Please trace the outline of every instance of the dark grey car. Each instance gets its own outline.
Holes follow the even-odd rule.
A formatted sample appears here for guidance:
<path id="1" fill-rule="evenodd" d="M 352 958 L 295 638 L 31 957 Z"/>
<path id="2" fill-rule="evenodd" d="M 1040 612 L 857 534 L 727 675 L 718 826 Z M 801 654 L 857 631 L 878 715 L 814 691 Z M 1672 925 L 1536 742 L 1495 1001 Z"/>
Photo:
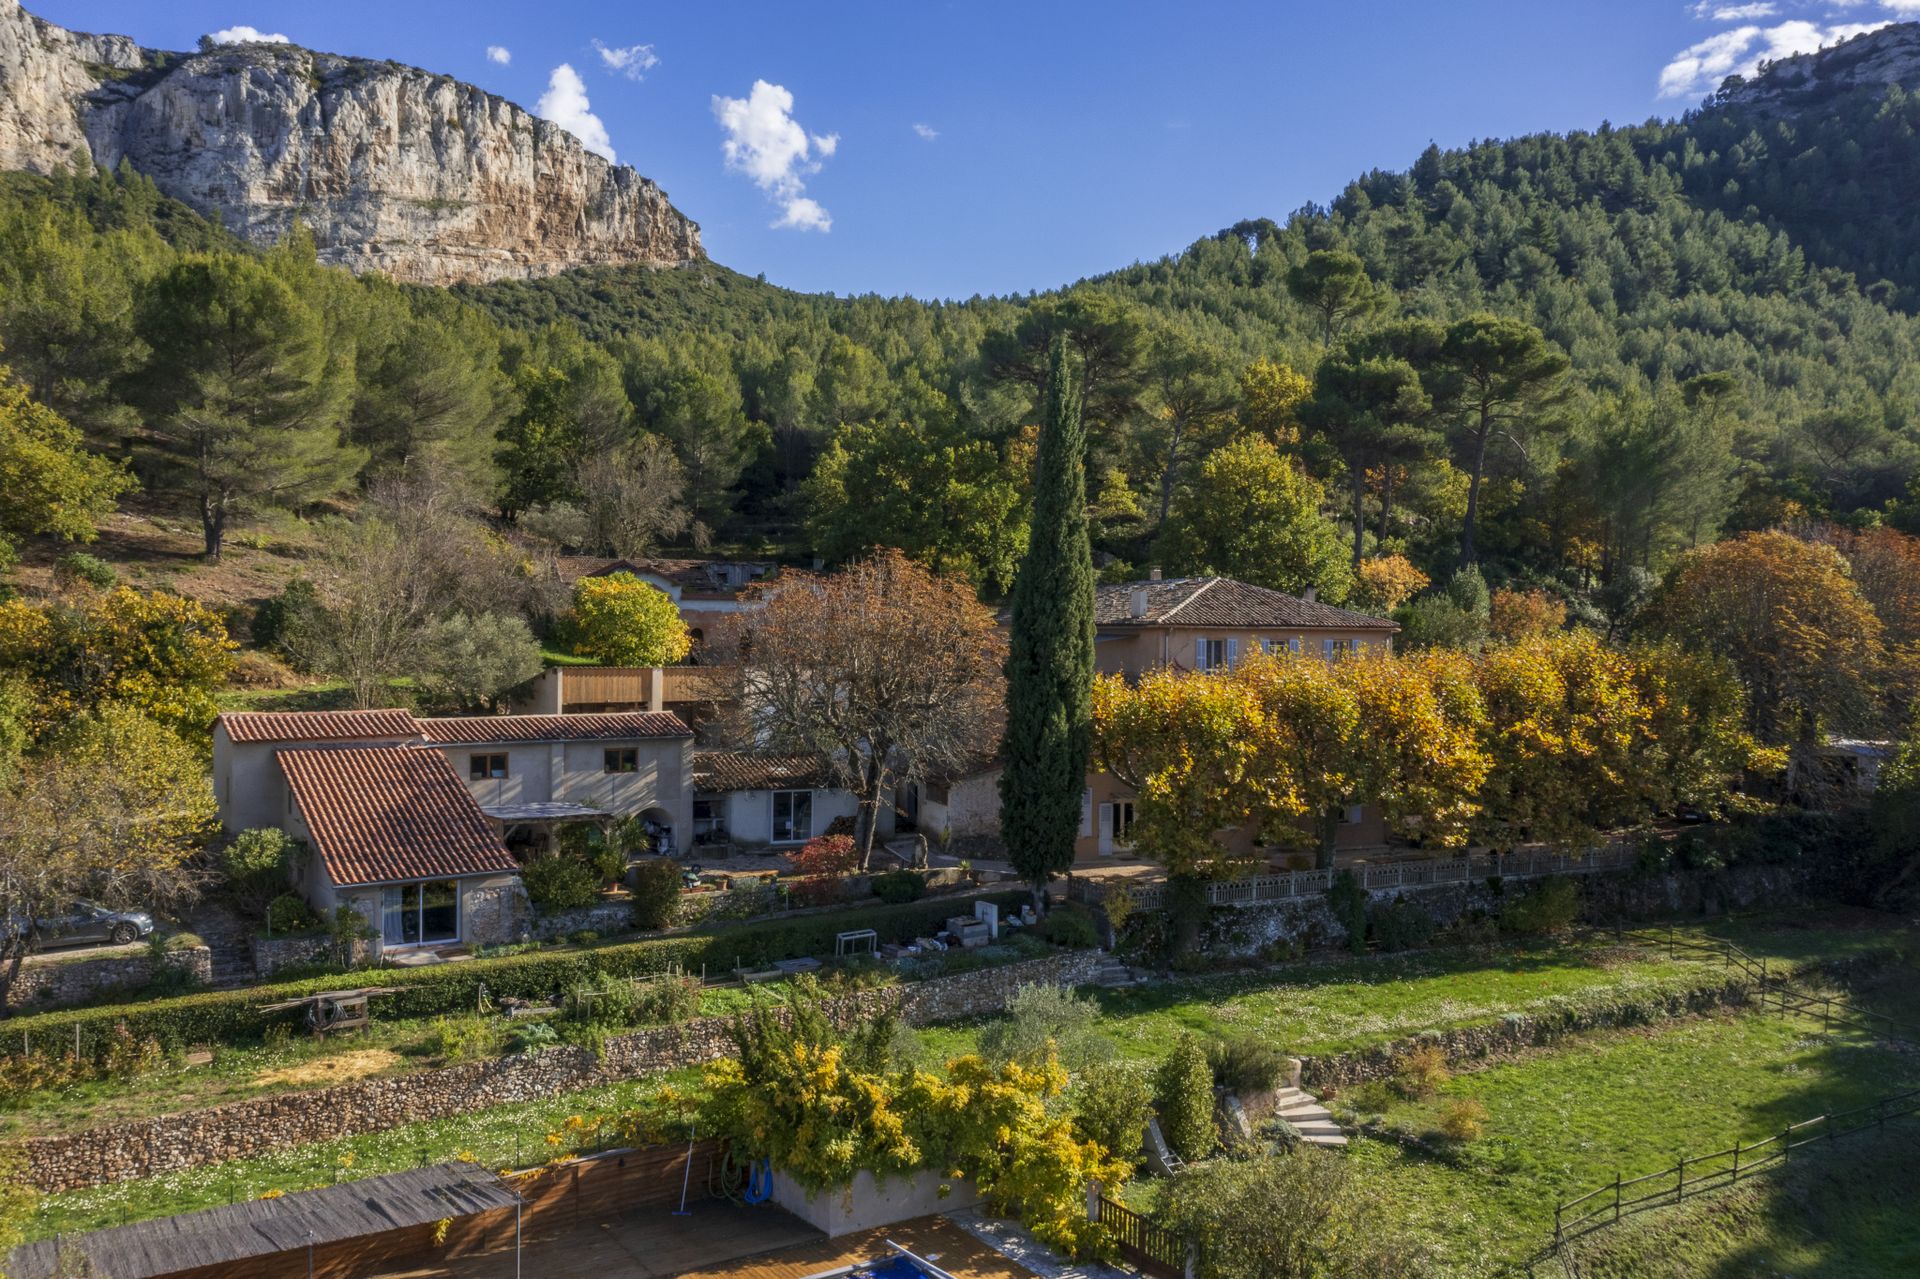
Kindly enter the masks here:
<path id="1" fill-rule="evenodd" d="M 89 943 L 128 943 L 151 934 L 154 926 L 153 916 L 143 911 L 115 911 L 87 900 L 76 900 L 63 912 L 36 920 L 43 944 L 62 945 Z"/>

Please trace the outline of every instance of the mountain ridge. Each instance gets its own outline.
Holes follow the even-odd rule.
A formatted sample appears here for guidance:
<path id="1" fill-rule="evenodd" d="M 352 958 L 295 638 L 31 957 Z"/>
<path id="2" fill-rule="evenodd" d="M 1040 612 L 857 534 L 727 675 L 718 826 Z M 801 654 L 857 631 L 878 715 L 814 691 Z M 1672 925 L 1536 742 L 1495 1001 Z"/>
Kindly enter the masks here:
<path id="1" fill-rule="evenodd" d="M 310 227 L 322 262 L 432 285 L 543 277 L 583 265 L 675 266 L 706 260 L 697 224 L 678 210 L 653 180 L 587 151 L 576 137 L 505 99 L 441 74 L 278 43 L 227 45 L 187 54 L 145 49 L 127 37 L 71 32 L 28 12 L 15 0 L 0 0 L 0 167 L 46 173 L 81 156 L 108 169 L 128 163 L 163 193 L 219 220 L 256 246 L 277 242 L 299 221 Z"/>

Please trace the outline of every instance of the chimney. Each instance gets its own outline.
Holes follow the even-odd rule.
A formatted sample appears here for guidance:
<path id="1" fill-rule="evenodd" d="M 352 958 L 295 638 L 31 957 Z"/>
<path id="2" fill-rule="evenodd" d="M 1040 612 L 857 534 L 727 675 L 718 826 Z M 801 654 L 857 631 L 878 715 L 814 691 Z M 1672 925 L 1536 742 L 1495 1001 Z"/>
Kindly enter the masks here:
<path id="1" fill-rule="evenodd" d="M 1145 617 L 1148 610 L 1148 594 L 1146 589 L 1137 587 L 1130 592 L 1129 611 L 1129 616 L 1136 619 Z"/>
<path id="2" fill-rule="evenodd" d="M 1162 570 L 1156 566 L 1149 569 L 1148 580 L 1151 582 L 1158 582 L 1162 580 Z"/>
<path id="3" fill-rule="evenodd" d="M 1302 593 L 1301 598 L 1305 601 L 1311 603 L 1317 601 L 1317 586 L 1309 585 Z"/>

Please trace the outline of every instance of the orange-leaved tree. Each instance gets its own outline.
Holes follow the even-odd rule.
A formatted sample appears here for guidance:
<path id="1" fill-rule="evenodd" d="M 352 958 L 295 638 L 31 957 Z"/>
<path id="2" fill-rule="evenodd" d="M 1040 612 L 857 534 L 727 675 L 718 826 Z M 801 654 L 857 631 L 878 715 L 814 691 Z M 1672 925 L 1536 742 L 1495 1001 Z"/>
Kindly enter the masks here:
<path id="1" fill-rule="evenodd" d="M 1652 635 L 1673 639 L 1686 649 L 1717 654 L 1732 662 L 1748 692 L 1748 726 L 1765 743 L 1792 747 L 1795 768 L 1805 769 L 1811 748 L 1824 732 L 1871 727 L 1881 714 L 1878 678 L 1885 664 L 1884 627 L 1837 549 L 1771 530 L 1697 548 L 1681 558 L 1648 607 L 1643 623 Z"/>
<path id="2" fill-rule="evenodd" d="M 863 870 L 871 856 L 879 812 L 898 783 L 933 772 L 955 772 L 990 753 L 1002 732 L 1005 642 L 993 616 L 963 580 L 938 576 L 895 550 L 883 550 L 832 575 L 784 584 L 758 612 L 743 613 L 714 649 L 732 693 L 732 734 L 745 746 L 812 757 L 860 802 L 855 835 Z"/>

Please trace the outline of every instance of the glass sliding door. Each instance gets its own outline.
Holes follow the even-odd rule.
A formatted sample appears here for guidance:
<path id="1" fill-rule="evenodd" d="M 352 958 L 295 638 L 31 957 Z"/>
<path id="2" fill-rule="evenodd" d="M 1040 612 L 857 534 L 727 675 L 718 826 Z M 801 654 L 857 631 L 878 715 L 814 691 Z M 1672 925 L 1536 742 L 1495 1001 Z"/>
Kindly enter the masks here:
<path id="1" fill-rule="evenodd" d="M 382 938 L 388 948 L 457 941 L 459 936 L 458 889 L 455 881 L 448 880 L 392 886 L 383 889 L 382 914 Z"/>

